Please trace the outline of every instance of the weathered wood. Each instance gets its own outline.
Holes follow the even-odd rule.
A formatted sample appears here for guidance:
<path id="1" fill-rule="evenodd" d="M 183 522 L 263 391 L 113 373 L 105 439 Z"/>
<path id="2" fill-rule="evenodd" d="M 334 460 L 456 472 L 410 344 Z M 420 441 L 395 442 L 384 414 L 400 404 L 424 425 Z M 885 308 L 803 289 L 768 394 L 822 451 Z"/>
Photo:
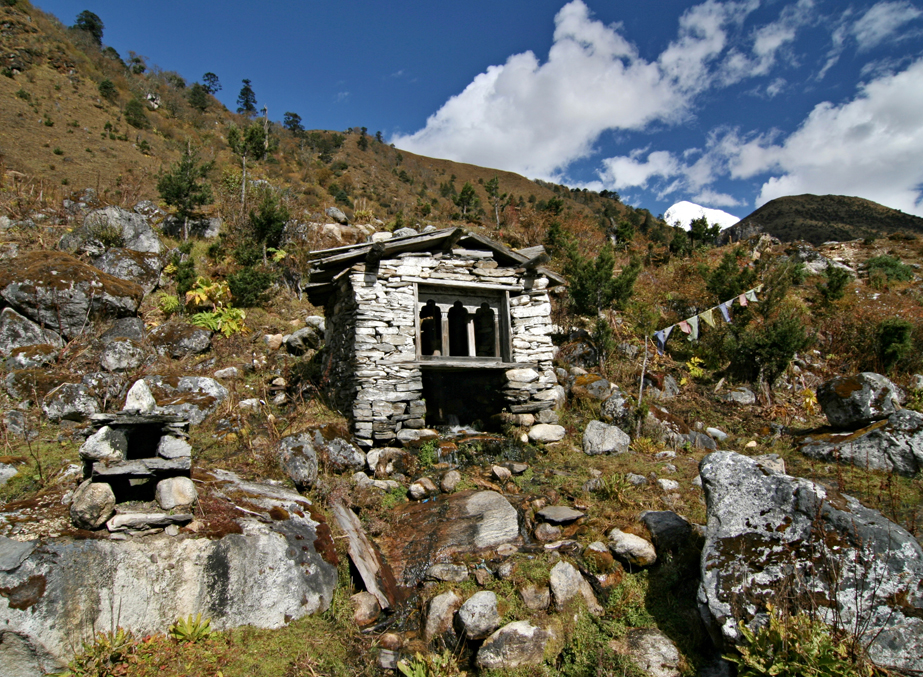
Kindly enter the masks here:
<path id="1" fill-rule="evenodd" d="M 422 368 L 461 369 L 469 370 L 474 369 L 503 369 L 534 368 L 534 363 L 512 362 L 505 362 L 498 358 L 480 357 L 470 357 L 456 356 L 448 357 L 437 355 L 422 355 L 416 363 Z"/>
<path id="2" fill-rule="evenodd" d="M 331 500 L 330 506 L 338 525 L 348 538 L 348 553 L 354 565 L 360 574 L 368 592 L 375 596 L 382 609 L 393 608 L 403 600 L 405 596 L 399 587 L 390 568 L 374 544 L 366 535 L 356 515 L 339 500 Z"/>
<path id="3" fill-rule="evenodd" d="M 453 280 L 448 280 L 440 278 L 422 278 L 410 276 L 406 276 L 401 278 L 408 282 L 426 285 L 430 287 L 445 287 L 462 289 L 470 291 L 476 294 L 479 291 L 487 290 L 502 291 L 523 291 L 523 285 L 496 284 Z"/>

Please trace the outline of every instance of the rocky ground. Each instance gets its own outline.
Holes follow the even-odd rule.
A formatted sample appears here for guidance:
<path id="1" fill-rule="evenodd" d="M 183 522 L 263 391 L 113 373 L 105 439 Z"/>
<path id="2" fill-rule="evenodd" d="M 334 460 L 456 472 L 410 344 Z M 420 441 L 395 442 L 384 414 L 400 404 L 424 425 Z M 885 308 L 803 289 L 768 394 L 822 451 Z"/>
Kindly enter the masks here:
<path id="1" fill-rule="evenodd" d="M 140 636 L 159 637 L 179 619 L 200 613 L 217 633 L 183 658 L 196 664 L 211 655 L 225 674 L 372 674 L 415 665 L 426 674 L 547 674 L 724 675 L 743 630 L 764 624 L 772 608 L 796 609 L 856 635 L 876 664 L 909 674 L 923 673 L 923 554 L 919 541 L 923 416 L 910 408 L 921 382 L 899 387 L 880 374 L 863 373 L 831 379 L 825 355 L 805 351 L 768 394 L 741 384 L 697 382 L 689 369 L 626 340 L 603 372 L 588 357 L 594 349 L 583 331 L 560 337 L 558 424 L 538 424 L 527 415 L 507 416 L 493 433 L 425 429 L 405 446 L 363 450 L 352 441 L 344 421 L 317 399 L 312 358 L 323 342 L 324 317 L 283 287 L 267 307 L 248 311 L 245 331 L 225 335 L 163 311 L 158 290 L 172 290 L 175 261 L 203 256 L 207 238 L 185 252 L 163 231 L 164 215 L 153 205 L 98 209 L 90 196 L 30 223 L 6 221 L 0 268 L 0 351 L 5 359 L 3 406 L 6 455 L 0 458 L 0 628 L 0 662 L 14 675 L 38 675 L 60 670 L 95 632 L 125 628 Z M 297 630 L 300 648 L 280 650 L 259 669 L 240 644 L 245 627 L 254 649 Z M 169 650 L 150 638 L 125 663 L 126 674 L 141 674 Z M 341 243 L 369 234 L 332 223 L 307 227 Z M 836 255 L 811 249 L 802 255 L 811 264 Z"/>

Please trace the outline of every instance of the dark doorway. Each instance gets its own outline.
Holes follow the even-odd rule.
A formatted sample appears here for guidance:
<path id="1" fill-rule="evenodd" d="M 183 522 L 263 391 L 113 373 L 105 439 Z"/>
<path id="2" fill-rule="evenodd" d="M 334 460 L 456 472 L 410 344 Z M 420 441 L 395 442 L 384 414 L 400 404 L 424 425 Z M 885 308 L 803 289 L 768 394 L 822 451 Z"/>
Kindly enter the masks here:
<path id="1" fill-rule="evenodd" d="M 423 393 L 426 403 L 426 422 L 427 426 L 450 425 L 473 425 L 484 431 L 489 424 L 491 417 L 501 412 L 506 403 L 502 395 L 505 379 L 503 370 L 445 370 L 424 368 L 422 373 Z"/>

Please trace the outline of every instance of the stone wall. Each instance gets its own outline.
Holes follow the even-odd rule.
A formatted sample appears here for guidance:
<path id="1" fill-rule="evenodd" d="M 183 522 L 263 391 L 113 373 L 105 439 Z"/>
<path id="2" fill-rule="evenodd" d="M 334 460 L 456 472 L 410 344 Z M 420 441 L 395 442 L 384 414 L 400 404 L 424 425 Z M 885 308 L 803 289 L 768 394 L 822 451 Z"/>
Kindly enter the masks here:
<path id="1" fill-rule="evenodd" d="M 488 251 L 456 250 L 450 253 L 405 253 L 374 265 L 358 264 L 340 277 L 336 293 L 326 308 L 328 361 L 325 365 L 325 381 L 329 396 L 340 410 L 350 416 L 357 439 L 362 445 L 386 444 L 415 438 L 415 430 L 425 426 L 426 405 L 423 399 L 423 375 L 416 354 L 415 284 L 465 283 L 502 286 L 509 289 L 511 356 L 517 368 L 508 370 L 503 394 L 512 413 L 537 412 L 554 408 L 556 379 L 551 365 L 555 350 L 551 341 L 550 300 L 547 293 L 548 279 L 540 274 L 528 277 L 523 270 L 499 266 Z M 469 288 L 458 292 L 471 293 Z"/>

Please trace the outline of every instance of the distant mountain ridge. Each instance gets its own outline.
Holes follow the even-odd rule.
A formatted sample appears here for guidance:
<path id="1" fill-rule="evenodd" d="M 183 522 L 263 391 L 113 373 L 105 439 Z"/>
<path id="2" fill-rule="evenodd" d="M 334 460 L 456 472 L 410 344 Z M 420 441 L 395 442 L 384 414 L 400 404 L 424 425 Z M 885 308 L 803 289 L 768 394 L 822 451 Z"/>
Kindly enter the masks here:
<path id="1" fill-rule="evenodd" d="M 689 201 L 681 201 L 671 206 L 664 214 L 664 220 L 669 225 L 674 225 L 678 223 L 682 229 L 689 231 L 691 222 L 704 216 L 710 225 L 718 225 L 722 230 L 731 226 L 738 222 L 740 218 L 722 210 L 707 208 Z"/>
<path id="2" fill-rule="evenodd" d="M 830 241 L 845 241 L 876 236 L 900 231 L 923 234 L 923 218 L 905 213 L 862 198 L 848 196 L 808 194 L 778 198 L 767 203 L 721 234 L 718 243 L 741 240 L 763 232 L 785 241 L 803 240 L 815 245 Z"/>

